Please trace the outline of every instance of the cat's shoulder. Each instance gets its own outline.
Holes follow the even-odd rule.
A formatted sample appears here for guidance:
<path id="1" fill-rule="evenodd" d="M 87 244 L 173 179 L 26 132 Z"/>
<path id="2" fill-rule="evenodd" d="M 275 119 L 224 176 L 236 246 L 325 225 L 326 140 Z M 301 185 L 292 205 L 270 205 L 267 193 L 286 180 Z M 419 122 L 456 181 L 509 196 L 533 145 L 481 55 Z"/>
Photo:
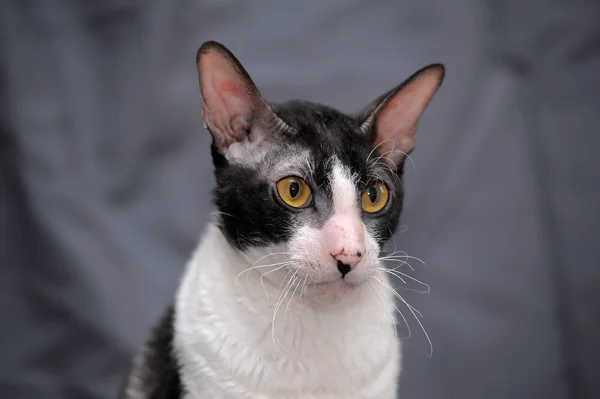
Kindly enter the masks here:
<path id="1" fill-rule="evenodd" d="M 165 311 L 159 322 L 152 331 L 149 339 L 141 352 L 135 359 L 130 371 L 121 388 L 119 395 L 119 399 L 179 399 L 184 397 L 180 376 L 179 364 L 173 350 L 174 324 L 175 315 L 173 306 L 169 306 Z"/>

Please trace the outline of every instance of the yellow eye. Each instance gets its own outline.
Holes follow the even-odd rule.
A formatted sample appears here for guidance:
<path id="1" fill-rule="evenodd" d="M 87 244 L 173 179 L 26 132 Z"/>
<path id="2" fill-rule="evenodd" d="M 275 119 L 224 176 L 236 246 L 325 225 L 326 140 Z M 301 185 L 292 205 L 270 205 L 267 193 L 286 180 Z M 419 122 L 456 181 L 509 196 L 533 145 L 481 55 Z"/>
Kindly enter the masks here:
<path id="1" fill-rule="evenodd" d="M 379 182 L 369 186 L 364 192 L 362 196 L 362 207 L 366 212 L 371 213 L 375 213 L 381 211 L 385 207 L 388 202 L 389 198 L 389 192 L 387 187 L 383 182 Z"/>
<path id="2" fill-rule="evenodd" d="M 308 203 L 312 196 L 311 190 L 307 183 L 301 178 L 293 176 L 282 178 L 277 184 L 277 190 L 280 197 L 287 205 L 296 208 L 302 207 Z"/>

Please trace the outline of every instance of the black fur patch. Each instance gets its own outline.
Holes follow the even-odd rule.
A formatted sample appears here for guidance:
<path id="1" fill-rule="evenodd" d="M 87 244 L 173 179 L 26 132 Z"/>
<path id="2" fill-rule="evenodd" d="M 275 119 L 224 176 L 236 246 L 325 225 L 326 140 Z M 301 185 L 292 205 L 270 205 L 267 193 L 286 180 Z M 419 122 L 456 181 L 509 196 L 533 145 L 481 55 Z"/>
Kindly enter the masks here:
<path id="1" fill-rule="evenodd" d="M 181 399 L 184 393 L 180 378 L 179 364 L 173 352 L 174 322 L 174 312 L 173 307 L 169 307 L 157 326 L 153 330 L 150 338 L 139 362 L 134 365 L 120 392 L 119 399 Z"/>

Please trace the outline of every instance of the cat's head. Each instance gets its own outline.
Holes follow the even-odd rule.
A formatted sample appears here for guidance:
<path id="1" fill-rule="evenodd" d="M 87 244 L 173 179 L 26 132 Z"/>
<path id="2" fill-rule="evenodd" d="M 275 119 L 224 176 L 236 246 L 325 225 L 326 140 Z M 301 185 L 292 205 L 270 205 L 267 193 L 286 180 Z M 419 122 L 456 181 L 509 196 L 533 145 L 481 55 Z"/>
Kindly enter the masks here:
<path id="1" fill-rule="evenodd" d="M 378 98 L 356 115 L 348 115 L 328 107 L 307 102 L 293 101 L 279 104 L 267 103 L 262 97 L 249 75 L 236 58 L 223 45 L 208 41 L 199 49 L 197 60 L 202 98 L 203 123 L 213 136 L 212 152 L 216 177 L 215 204 L 219 212 L 218 223 L 231 245 L 243 253 L 269 279 L 279 283 L 286 279 L 297 279 L 314 292 L 337 296 L 350 291 L 378 273 L 380 248 L 390 238 L 398 224 L 403 202 L 402 169 L 407 155 L 413 148 L 419 119 L 443 80 L 445 68 L 439 64 L 430 65 L 418 71 L 404 82 Z"/>

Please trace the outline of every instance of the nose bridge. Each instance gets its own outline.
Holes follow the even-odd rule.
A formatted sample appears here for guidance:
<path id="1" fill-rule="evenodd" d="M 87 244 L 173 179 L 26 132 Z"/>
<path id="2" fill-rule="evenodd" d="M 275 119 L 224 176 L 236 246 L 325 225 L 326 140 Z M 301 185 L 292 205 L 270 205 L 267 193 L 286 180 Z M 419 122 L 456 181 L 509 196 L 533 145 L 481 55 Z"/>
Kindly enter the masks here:
<path id="1" fill-rule="evenodd" d="M 360 212 L 357 206 L 357 191 L 353 176 L 349 168 L 334 158 L 331 176 L 332 196 L 334 213 L 326 222 L 323 228 L 323 247 L 336 261 L 337 266 L 343 277 L 358 263 L 365 251 L 364 227 L 360 217 Z"/>
<path id="2" fill-rule="evenodd" d="M 342 262 L 350 264 L 351 262 L 345 257 L 360 257 L 364 251 L 364 228 L 362 222 L 358 216 L 351 214 L 346 213 L 334 215 L 325 223 L 323 230 L 324 234 L 324 247 L 331 255 L 337 259 L 343 256 Z"/>

